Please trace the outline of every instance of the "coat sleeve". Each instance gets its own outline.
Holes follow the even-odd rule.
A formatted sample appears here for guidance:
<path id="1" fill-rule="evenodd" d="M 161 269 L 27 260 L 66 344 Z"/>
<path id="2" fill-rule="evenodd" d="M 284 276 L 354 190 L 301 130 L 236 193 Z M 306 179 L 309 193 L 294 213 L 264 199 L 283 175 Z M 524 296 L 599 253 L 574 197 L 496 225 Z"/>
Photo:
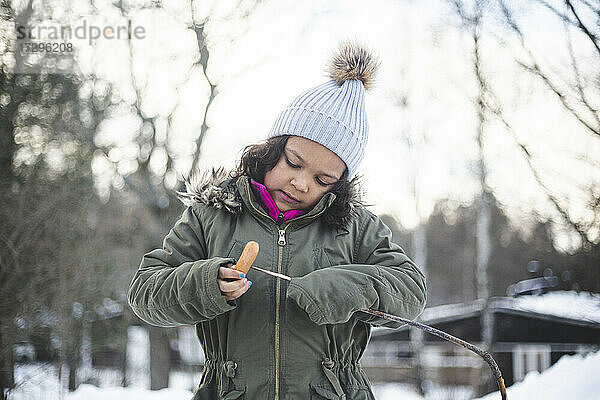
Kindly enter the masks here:
<path id="1" fill-rule="evenodd" d="M 147 323 L 158 326 L 174 326 L 184 324 L 193 324 L 214 318 L 218 315 L 234 309 L 236 305 L 226 301 L 217 284 L 218 267 L 234 262 L 234 259 L 218 257 L 207 258 L 207 248 L 201 223 L 193 209 L 189 206 L 164 239 L 162 249 L 155 249 L 144 255 L 140 265 L 129 287 L 128 296 L 129 303 L 135 314 Z"/>
<path id="2" fill-rule="evenodd" d="M 305 310 L 313 322 L 320 324 L 333 324 L 347 322 L 353 315 L 360 320 L 377 326 L 398 327 L 403 324 L 356 311 L 363 309 L 372 309 L 414 320 L 423 311 L 426 301 L 426 290 L 425 277 L 399 246 L 391 241 L 391 230 L 376 216 L 368 212 L 360 229 L 355 247 L 355 258 L 358 263 L 354 264 L 339 265 L 317 270 L 301 277 L 292 278 L 287 293 L 288 298 L 294 300 L 300 308 Z"/>

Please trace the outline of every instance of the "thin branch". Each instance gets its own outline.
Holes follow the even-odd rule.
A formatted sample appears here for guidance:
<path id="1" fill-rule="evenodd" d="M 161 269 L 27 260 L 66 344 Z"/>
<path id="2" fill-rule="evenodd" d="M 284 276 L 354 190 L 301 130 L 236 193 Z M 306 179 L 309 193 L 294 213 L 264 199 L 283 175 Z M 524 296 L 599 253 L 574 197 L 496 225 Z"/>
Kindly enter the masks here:
<path id="1" fill-rule="evenodd" d="M 525 159 L 532 173 L 535 180 L 555 208 L 563 218 L 565 222 L 575 229 L 575 230 L 585 243 L 589 245 L 595 245 L 588 236 L 585 226 L 578 222 L 573 220 L 568 211 L 560 205 L 558 198 L 554 195 L 546 185 L 541 177 L 532 160 L 532 154 L 528 147 L 522 142 L 518 138 L 516 133 L 510 124 L 505 119 L 499 107 L 492 106 L 489 102 L 485 103 L 486 108 L 491 111 L 511 134 L 515 143 L 523 153 L 525 155 Z M 493 96 L 489 91 L 488 95 Z"/>
<path id="2" fill-rule="evenodd" d="M 508 8 L 503 0 L 498 0 L 503 15 L 505 19 L 505 22 L 509 25 L 511 29 L 515 31 L 519 37 L 522 45 L 525 49 L 524 40 L 524 36 L 520 28 L 516 22 L 513 18 L 510 9 Z"/>
<path id="3" fill-rule="evenodd" d="M 537 2 L 544 6 L 557 16 L 563 21 L 568 24 L 578 28 L 587 36 L 596 48 L 599 54 L 600 52 L 600 48 L 598 44 L 598 37 L 588 29 L 579 16 L 574 6 L 570 0 L 565 0 L 565 4 L 569 9 L 575 18 L 575 20 L 573 20 L 566 14 L 559 11 L 555 7 L 544 0 L 537 0 Z M 597 14 L 599 13 L 599 9 L 584 0 L 582 1 L 585 5 Z"/>
<path id="4" fill-rule="evenodd" d="M 19 251 L 13 246 L 13 242 L 7 237 L 0 232 L 0 238 L 5 245 L 8 250 L 10 250 L 12 262 L 5 262 L 0 258 L 0 282 L 6 282 L 5 276 L 8 270 L 9 266 L 15 269 L 20 269 L 19 256 Z"/>
<path id="5" fill-rule="evenodd" d="M 145 204 L 151 206 L 150 209 L 154 212 L 161 209 L 160 197 L 155 186 L 152 181 L 150 172 L 148 168 L 151 153 L 147 160 L 141 163 L 138 170 L 144 181 L 144 185 L 152 195 L 152 203 L 147 200 L 147 192 L 140 189 L 133 181 L 132 177 L 128 176 L 123 176 L 122 178 L 129 188 L 132 189 Z M 150 123 L 153 129 L 152 144 L 152 149 L 156 149 L 156 116 L 149 117 L 144 114 L 142 107 L 143 90 L 140 86 L 135 75 L 133 66 L 134 62 L 134 51 L 132 41 L 129 36 L 126 44 L 128 44 L 130 64 L 129 65 L 130 76 L 135 95 L 135 102 L 134 109 L 139 118 L 142 120 L 142 130 L 145 123 Z M 125 12 L 121 4 L 119 8 L 123 16 L 125 16 Z"/>
<path id="6" fill-rule="evenodd" d="M 544 82 L 553 93 L 557 96 L 564 107 L 584 126 L 592 133 L 600 136 L 600 128 L 595 128 L 586 121 L 583 118 L 568 102 L 567 97 L 562 91 L 560 91 L 540 69 L 538 65 L 534 62 L 533 66 L 528 65 L 521 61 L 517 60 L 517 64 L 527 71 L 537 76 L 544 81 Z"/>
<path id="7" fill-rule="evenodd" d="M 504 117 L 499 106 L 494 106 L 500 104 L 490 89 L 488 84 L 478 65 L 479 59 L 479 55 L 476 48 L 475 55 L 475 71 L 479 86 L 482 92 L 478 98 L 478 105 L 484 110 L 488 110 L 500 120 L 505 127 L 511 134 L 515 142 L 524 155 L 529 167 L 532 172 L 534 179 L 566 223 L 572 227 L 580 236 L 584 244 L 593 245 L 593 243 L 587 235 L 586 227 L 579 222 L 573 220 L 566 208 L 561 205 L 558 199 L 550 190 L 544 182 L 539 172 L 533 163 L 531 152 L 527 146 L 519 140 L 514 130 Z M 532 67 L 522 62 L 517 61 L 519 65 L 530 72 L 534 73 L 544 80 L 547 85 L 558 95 L 565 107 L 575 116 L 579 117 L 566 101 L 564 94 L 557 90 L 548 77 L 542 74 L 537 64 Z M 532 59 L 535 59 L 524 42 L 524 37 L 520 29 L 503 0 L 499 0 L 500 5 L 505 16 L 506 21 L 517 34 L 523 47 Z M 578 119 L 594 133 L 600 134 L 579 118 Z M 475 30 L 473 34 L 475 42 L 475 47 L 477 48 L 478 37 Z"/>
<path id="8" fill-rule="evenodd" d="M 586 0 L 579 0 L 598 15 L 600 12 L 600 11 L 588 1 Z"/>
<path id="9" fill-rule="evenodd" d="M 460 0 L 450 0 L 450 3 L 453 5 L 456 12 L 458 14 L 463 25 L 463 27 L 470 27 L 473 23 L 474 22 L 472 17 L 468 15 L 467 14 L 464 9 L 463 4 Z"/>
<path id="10" fill-rule="evenodd" d="M 578 27 L 578 23 L 575 21 L 569 18 L 569 16 L 561 12 L 552 5 L 547 2 L 544 0 L 538 0 L 536 1 L 549 10 L 557 16 L 563 21 L 568 24 L 573 26 Z"/>
<path id="11" fill-rule="evenodd" d="M 200 133 L 197 138 L 195 142 L 196 146 L 195 152 L 189 175 L 197 168 L 199 161 L 201 153 L 201 146 L 205 136 L 208 129 L 207 116 L 209 108 L 217 94 L 217 87 L 211 83 L 209 83 L 210 87 L 210 92 L 209 99 L 205 108 L 205 113 L 202 124 L 200 129 Z"/>
<path id="12" fill-rule="evenodd" d="M 578 24 L 578 26 L 586 35 L 592 42 L 595 47 L 600 55 L 600 46 L 598 43 L 598 38 L 591 32 L 589 30 L 585 24 L 582 21 L 575 8 L 570 0 L 565 0 L 566 5 L 567 5 L 577 20 Z"/>
<path id="13" fill-rule="evenodd" d="M 600 136 L 600 127 L 595 128 L 590 124 L 569 104 L 567 96 L 559 89 L 556 86 L 545 73 L 543 73 L 536 60 L 532 52 L 527 45 L 523 34 L 515 20 L 514 20 L 510 11 L 503 0 L 498 0 L 502 11 L 507 23 L 517 35 L 522 47 L 526 52 L 532 63 L 531 65 L 519 60 L 515 60 L 521 67 L 539 78 L 555 93 L 566 110 L 572 115 L 593 134 Z"/>
<path id="14" fill-rule="evenodd" d="M 199 54 L 199 58 L 195 64 L 195 65 L 200 67 L 209 86 L 209 97 L 204 111 L 204 115 L 198 136 L 195 141 L 196 146 L 191 166 L 188 175 L 192 174 L 198 165 L 201 153 L 201 146 L 208 129 L 207 118 L 208 112 L 217 93 L 217 87 L 211 80 L 207 73 L 207 70 L 210 54 L 206 41 L 205 29 L 208 18 L 204 19 L 201 23 L 196 23 L 193 11 L 193 6 L 191 3 L 192 13 L 192 19 L 190 28 L 195 32 Z"/>
<path id="15" fill-rule="evenodd" d="M 197 168 L 201 155 L 201 146 L 209 127 L 207 123 L 207 116 L 211 106 L 219 91 L 219 87 L 220 83 L 216 83 L 208 76 L 207 71 L 210 55 L 206 38 L 206 25 L 212 22 L 212 19 L 207 18 L 196 24 L 192 6 L 192 25 L 189 27 L 195 31 L 200 57 L 196 64 L 201 67 L 206 80 L 209 85 L 209 97 L 205 109 L 204 117 L 200 132 L 195 142 L 196 146 L 194 157 L 188 175 L 192 173 Z M 232 19 L 239 20 L 248 18 L 261 2 L 260 0 L 251 4 L 240 0 L 237 5 L 232 9 L 234 10 L 226 19 Z M 230 37 L 227 42 L 230 46 L 236 41 L 236 37 Z M 249 28 L 249 26 L 244 26 L 245 30 L 238 36 L 243 36 Z M 234 16 L 235 11 L 239 11 L 239 15 Z M 249 70 L 245 68 L 245 73 Z M 245 4 L 246 8 L 241 7 Z"/>
<path id="16" fill-rule="evenodd" d="M 572 67 L 575 75 L 576 83 L 576 87 L 582 102 L 588 109 L 595 119 L 598 127 L 600 130 L 600 118 L 598 114 L 598 110 L 591 105 L 583 88 L 582 80 L 581 75 L 577 61 L 575 57 L 572 41 L 568 28 L 565 22 L 565 34 L 567 37 L 567 44 Z"/>
<path id="17" fill-rule="evenodd" d="M 473 26 L 472 35 L 474 44 L 473 53 L 474 60 L 473 65 L 476 78 L 479 84 L 479 90 L 476 101 L 477 111 L 477 141 L 479 153 L 478 160 L 479 158 L 479 175 L 482 192 L 491 192 L 491 188 L 488 187 L 486 182 L 487 170 L 483 152 L 484 146 L 483 140 L 484 126 L 486 121 L 485 114 L 484 96 L 487 91 L 487 83 L 483 75 L 481 60 L 480 48 L 479 23 Z M 479 21 L 479 17 L 475 20 Z"/>

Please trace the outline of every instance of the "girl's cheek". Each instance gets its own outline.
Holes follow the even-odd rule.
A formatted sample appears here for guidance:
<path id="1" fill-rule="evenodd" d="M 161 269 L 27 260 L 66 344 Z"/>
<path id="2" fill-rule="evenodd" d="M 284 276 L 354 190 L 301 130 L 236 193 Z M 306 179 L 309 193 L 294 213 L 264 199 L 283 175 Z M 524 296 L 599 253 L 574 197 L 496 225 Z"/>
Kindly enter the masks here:
<path id="1" fill-rule="evenodd" d="M 269 191 L 273 187 L 281 184 L 285 179 L 285 174 L 282 173 L 278 165 L 276 165 L 276 166 L 265 174 L 264 184 L 267 188 Z"/>

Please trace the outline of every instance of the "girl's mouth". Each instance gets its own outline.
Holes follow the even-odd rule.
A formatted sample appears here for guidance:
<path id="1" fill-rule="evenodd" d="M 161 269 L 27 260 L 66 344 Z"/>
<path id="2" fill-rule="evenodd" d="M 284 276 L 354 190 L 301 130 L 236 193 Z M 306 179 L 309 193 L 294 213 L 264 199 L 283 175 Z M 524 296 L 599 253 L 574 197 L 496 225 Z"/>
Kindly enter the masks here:
<path id="1" fill-rule="evenodd" d="M 285 192 L 282 190 L 280 190 L 280 195 L 283 200 L 287 202 L 292 204 L 296 204 L 300 202 L 300 201 L 289 195 Z"/>

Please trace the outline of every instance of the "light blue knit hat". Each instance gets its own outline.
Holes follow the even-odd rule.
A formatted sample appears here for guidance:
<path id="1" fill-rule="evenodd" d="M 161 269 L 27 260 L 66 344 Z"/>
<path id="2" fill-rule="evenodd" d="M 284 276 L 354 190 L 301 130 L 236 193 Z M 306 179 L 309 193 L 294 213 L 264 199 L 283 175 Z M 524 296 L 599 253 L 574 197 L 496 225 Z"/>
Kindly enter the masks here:
<path id="1" fill-rule="evenodd" d="M 346 42 L 341 44 L 339 51 L 335 54 L 328 68 L 328 73 L 331 80 L 304 92 L 291 102 L 289 106 L 282 111 L 267 137 L 286 135 L 301 136 L 321 144 L 337 154 L 345 163 L 348 169 L 348 178 L 353 177 L 363 159 L 368 137 L 368 126 L 364 104 L 365 91 L 372 83 L 378 63 L 367 49 L 354 43 Z"/>

